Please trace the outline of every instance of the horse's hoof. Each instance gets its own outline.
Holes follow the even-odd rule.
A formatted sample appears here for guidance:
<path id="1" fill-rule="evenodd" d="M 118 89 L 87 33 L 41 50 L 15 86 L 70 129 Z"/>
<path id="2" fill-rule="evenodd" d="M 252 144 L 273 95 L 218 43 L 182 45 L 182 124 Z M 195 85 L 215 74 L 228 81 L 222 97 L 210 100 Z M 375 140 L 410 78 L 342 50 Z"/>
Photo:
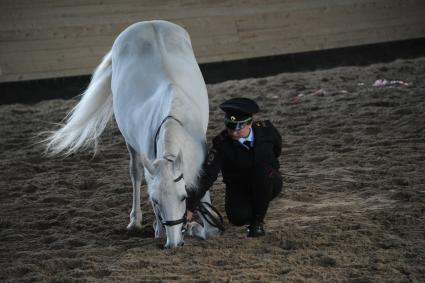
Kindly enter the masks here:
<path id="1" fill-rule="evenodd" d="M 213 227 L 215 228 L 211 228 L 206 231 L 205 230 L 205 234 L 206 238 L 211 238 L 219 236 L 221 233 L 221 231 L 217 228 Z"/>
<path id="2" fill-rule="evenodd" d="M 127 226 L 127 231 L 130 232 L 134 232 L 141 231 L 142 229 L 142 225 L 140 223 L 132 222 Z"/>
<path id="3" fill-rule="evenodd" d="M 198 223 L 194 221 L 193 221 L 189 223 L 188 223 L 185 235 L 189 236 L 193 236 L 198 238 L 205 239 L 205 236 L 203 226 Z"/>

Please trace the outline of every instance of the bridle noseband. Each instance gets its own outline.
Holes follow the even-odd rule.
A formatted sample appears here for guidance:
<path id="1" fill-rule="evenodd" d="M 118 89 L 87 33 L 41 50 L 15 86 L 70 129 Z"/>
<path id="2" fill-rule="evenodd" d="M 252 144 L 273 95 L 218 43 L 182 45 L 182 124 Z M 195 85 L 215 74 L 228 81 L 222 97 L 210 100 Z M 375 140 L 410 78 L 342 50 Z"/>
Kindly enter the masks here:
<path id="1" fill-rule="evenodd" d="M 183 224 L 183 226 L 182 231 L 184 232 L 185 231 L 185 227 L 184 227 L 187 222 L 187 217 L 186 219 L 187 213 L 187 211 L 186 210 L 182 218 L 177 220 L 172 220 L 164 221 L 159 213 L 158 217 L 159 215 L 159 219 L 162 225 L 167 226 L 173 226 L 181 224 Z"/>

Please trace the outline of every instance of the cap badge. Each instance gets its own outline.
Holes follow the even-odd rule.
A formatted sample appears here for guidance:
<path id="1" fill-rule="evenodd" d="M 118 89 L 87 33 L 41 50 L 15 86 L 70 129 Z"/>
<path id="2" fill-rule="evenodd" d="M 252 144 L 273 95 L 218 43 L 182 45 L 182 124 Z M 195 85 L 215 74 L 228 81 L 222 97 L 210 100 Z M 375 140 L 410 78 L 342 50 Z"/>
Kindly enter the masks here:
<path id="1" fill-rule="evenodd" d="M 235 116 L 232 116 L 229 118 L 233 121 L 235 121 L 236 120 Z"/>

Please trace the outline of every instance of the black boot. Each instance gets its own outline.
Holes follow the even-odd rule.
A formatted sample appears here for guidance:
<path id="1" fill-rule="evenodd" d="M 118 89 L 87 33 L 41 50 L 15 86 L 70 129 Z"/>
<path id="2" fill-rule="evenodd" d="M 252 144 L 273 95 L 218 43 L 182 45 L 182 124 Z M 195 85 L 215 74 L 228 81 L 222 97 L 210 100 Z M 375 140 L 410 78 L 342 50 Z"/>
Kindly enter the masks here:
<path id="1" fill-rule="evenodd" d="M 265 235 L 265 231 L 263 225 L 264 224 L 258 224 L 256 225 L 250 225 L 248 228 L 248 232 L 247 236 L 250 237 L 260 237 Z"/>
<path id="2" fill-rule="evenodd" d="M 248 232 L 247 236 L 250 237 L 260 237 L 265 235 L 265 231 L 263 225 L 263 220 L 259 217 L 255 217 L 255 218 L 251 223 L 248 228 Z"/>

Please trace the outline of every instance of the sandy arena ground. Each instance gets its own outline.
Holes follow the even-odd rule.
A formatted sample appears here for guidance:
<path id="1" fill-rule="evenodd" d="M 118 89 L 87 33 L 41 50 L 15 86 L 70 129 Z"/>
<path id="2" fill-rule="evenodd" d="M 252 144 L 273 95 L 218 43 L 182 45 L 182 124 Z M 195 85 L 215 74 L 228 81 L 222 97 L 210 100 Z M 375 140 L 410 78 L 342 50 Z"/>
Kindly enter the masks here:
<path id="1" fill-rule="evenodd" d="M 0 282 L 282 282 L 425 282 L 425 57 L 363 67 L 345 67 L 313 72 L 282 74 L 266 78 L 231 81 L 208 86 L 211 108 L 208 141 L 222 128 L 222 114 L 218 106 L 225 99 L 240 96 L 256 99 L 263 111 L 260 117 L 272 120 L 283 136 L 283 153 L 280 159 L 285 191 L 271 205 L 266 220 L 267 236 L 257 239 L 246 238 L 244 228 L 231 226 L 225 218 L 227 230 L 221 237 L 205 241 L 187 237 L 185 247 L 172 250 L 161 249 L 165 239 L 154 239 L 152 227 L 153 213 L 147 201 L 146 187 L 143 187 L 144 228 L 140 234 L 127 234 L 126 228 L 131 207 L 132 191 L 128 170 L 128 155 L 122 137 L 113 122 L 104 134 L 99 154 L 94 157 L 88 151 L 66 158 L 49 158 L 42 156 L 43 147 L 34 144 L 40 139 L 36 134 L 55 128 L 52 124 L 60 121 L 77 100 L 51 100 L 32 105 L 0 105 L 0 197 Z M 212 189 L 214 205 L 223 213 L 223 183 L 219 180 Z M 372 86 L 377 79 L 387 79 L 383 86 Z"/>

